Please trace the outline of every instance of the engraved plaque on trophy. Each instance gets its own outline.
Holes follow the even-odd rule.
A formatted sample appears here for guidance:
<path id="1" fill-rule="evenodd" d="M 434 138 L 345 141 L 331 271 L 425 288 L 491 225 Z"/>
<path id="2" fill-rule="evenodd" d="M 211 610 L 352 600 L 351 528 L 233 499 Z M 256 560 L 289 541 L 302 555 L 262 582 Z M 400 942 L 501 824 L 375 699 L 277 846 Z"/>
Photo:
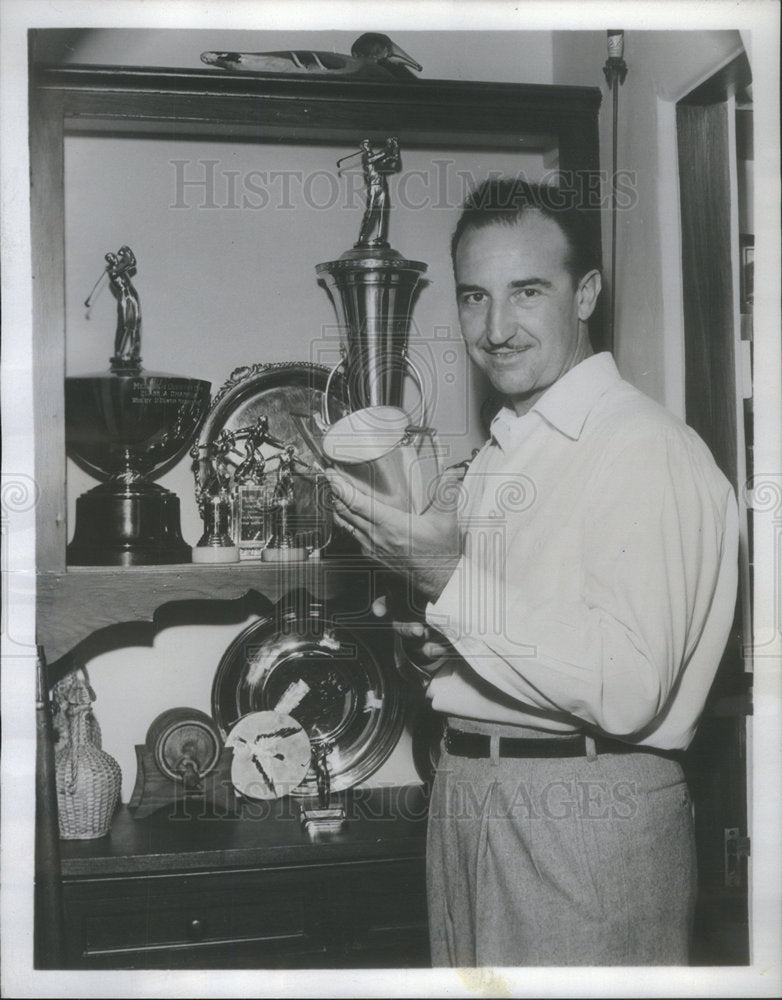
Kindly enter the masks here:
<path id="1" fill-rule="evenodd" d="M 235 534 L 239 550 L 239 558 L 244 560 L 251 559 L 260 559 L 273 533 L 271 510 L 273 487 L 267 484 L 260 485 L 244 484 L 236 487 L 235 506 Z"/>
<path id="2" fill-rule="evenodd" d="M 65 378 L 66 446 L 75 463 L 103 482 L 77 499 L 75 533 L 66 553 L 69 565 L 146 565 L 191 562 L 191 550 L 181 536 L 179 499 L 174 493 L 151 481 L 153 476 L 174 463 L 191 441 L 210 403 L 210 382 L 142 369 L 140 349 L 141 315 L 139 297 L 130 279 L 136 268 L 136 260 L 130 248 L 124 245 L 116 254 L 106 253 L 106 271 L 119 306 L 114 355 L 109 372 Z"/>

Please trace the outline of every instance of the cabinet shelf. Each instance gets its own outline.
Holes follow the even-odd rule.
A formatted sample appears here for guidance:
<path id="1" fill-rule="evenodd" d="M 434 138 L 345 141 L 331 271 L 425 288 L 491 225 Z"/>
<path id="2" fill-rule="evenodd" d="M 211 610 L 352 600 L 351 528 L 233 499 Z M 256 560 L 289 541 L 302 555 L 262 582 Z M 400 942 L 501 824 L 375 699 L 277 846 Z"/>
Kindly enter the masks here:
<path id="1" fill-rule="evenodd" d="M 170 819 L 165 808 L 147 819 L 135 820 L 127 806 L 119 806 L 108 836 L 95 840 L 61 842 L 62 875 L 66 879 L 82 877 L 101 878 L 139 874 L 206 871 L 334 861 L 346 861 L 384 857 L 423 857 L 428 797 L 424 785 L 403 785 L 335 793 L 332 802 L 343 804 L 348 820 L 342 830 L 311 839 L 299 822 L 301 804 L 314 805 L 310 800 L 291 797 L 271 801 L 246 803 L 242 814 L 236 818 L 206 814 L 205 808 L 197 803 L 187 805 L 188 815 Z"/>
<path id="2" fill-rule="evenodd" d="M 94 634 L 115 625 L 137 623 L 153 626 L 160 608 L 175 602 L 228 602 L 245 600 L 240 610 L 246 614 L 268 610 L 281 598 L 292 591 L 305 590 L 314 600 L 325 601 L 364 580 L 369 588 L 371 569 L 367 561 L 357 557 L 337 560 L 310 560 L 280 564 L 256 562 L 218 566 L 192 564 L 133 567 L 73 567 L 62 573 L 39 573 L 37 578 L 38 642 L 44 647 L 49 665 L 54 664 Z"/>

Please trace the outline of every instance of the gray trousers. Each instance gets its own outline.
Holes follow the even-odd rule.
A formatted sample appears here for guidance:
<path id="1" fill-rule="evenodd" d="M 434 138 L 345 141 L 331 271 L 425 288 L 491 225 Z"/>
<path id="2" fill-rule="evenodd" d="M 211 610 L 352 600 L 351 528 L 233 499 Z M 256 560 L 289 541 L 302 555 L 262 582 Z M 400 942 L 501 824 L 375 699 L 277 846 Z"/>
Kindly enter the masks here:
<path id="1" fill-rule="evenodd" d="M 427 844 L 427 889 L 433 966 L 531 966 L 686 965 L 696 889 L 696 865 L 691 802 L 679 763 L 647 753 L 553 759 L 469 759 L 450 755 L 443 749 L 432 792 Z M 529 731 L 484 724 L 459 727 L 516 735 L 534 735 Z"/>

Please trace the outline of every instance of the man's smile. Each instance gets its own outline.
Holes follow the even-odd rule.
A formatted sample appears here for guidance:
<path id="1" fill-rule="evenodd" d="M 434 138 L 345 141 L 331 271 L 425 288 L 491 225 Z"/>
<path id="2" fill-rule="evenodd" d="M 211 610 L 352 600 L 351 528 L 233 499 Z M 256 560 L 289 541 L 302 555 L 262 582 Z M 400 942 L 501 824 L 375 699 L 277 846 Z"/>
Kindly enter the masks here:
<path id="1" fill-rule="evenodd" d="M 485 352 L 493 362 L 501 363 L 505 361 L 509 361 L 530 350 L 535 345 L 530 344 L 516 347 L 486 348 Z"/>

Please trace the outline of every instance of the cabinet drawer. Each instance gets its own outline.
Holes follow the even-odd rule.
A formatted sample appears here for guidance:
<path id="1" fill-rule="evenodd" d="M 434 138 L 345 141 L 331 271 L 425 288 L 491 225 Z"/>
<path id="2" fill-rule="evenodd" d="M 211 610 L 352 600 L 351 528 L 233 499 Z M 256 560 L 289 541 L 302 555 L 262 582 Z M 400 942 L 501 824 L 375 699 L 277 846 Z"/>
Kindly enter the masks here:
<path id="1" fill-rule="evenodd" d="M 196 873 L 105 878 L 73 878 L 64 884 L 65 923 L 68 965 L 73 968 L 252 968 L 395 967 L 428 966 L 429 954 L 423 858 Z"/>
<path id="2" fill-rule="evenodd" d="M 274 967 L 277 963 L 289 965 L 294 956 L 313 958 L 325 950 L 319 939 L 320 913 L 312 898 L 312 881 L 299 872 L 273 873 L 261 879 L 254 872 L 250 878 L 237 871 L 220 877 L 209 875 L 178 878 L 120 880 L 65 887 L 66 929 L 70 961 L 91 966 L 132 967 L 147 965 L 175 966 L 202 964 L 239 964 L 245 959 L 260 967 Z"/>

